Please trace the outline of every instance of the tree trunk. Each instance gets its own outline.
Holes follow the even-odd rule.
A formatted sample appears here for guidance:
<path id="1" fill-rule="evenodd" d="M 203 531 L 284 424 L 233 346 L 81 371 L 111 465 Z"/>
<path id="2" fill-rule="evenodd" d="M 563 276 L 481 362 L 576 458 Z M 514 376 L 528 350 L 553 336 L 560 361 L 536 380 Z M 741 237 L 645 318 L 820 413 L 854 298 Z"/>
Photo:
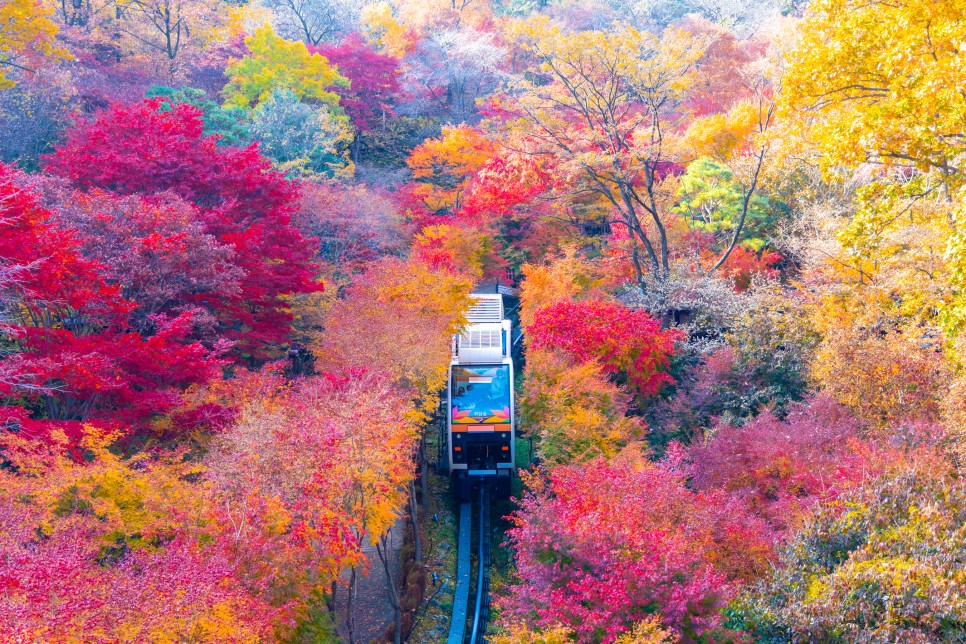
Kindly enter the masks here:
<path id="1" fill-rule="evenodd" d="M 331 584 L 331 590 L 329 600 L 327 604 L 333 624 L 338 624 L 337 604 L 337 581 L 333 581 Z"/>
<path id="2" fill-rule="evenodd" d="M 738 243 L 748 212 L 750 206 L 750 202 L 757 188 L 760 173 L 763 163 L 766 150 L 765 146 L 762 147 L 757 155 L 757 162 L 748 188 L 743 195 L 742 208 L 739 218 L 729 244 L 726 250 L 708 272 L 709 276 L 725 263 Z"/>
<path id="3" fill-rule="evenodd" d="M 418 515 L 418 508 L 415 496 L 415 485 L 413 481 L 410 481 L 410 511 L 412 526 L 414 534 L 414 557 L 417 564 L 423 564 L 422 553 L 422 548 L 420 530 Z"/>
<path id="4" fill-rule="evenodd" d="M 354 644 L 354 619 L 352 605 L 352 601 L 355 593 L 356 569 L 354 565 L 350 570 L 350 576 L 347 594 L 346 613 L 346 617 L 345 621 L 348 639 L 349 644 Z"/>
<path id="5" fill-rule="evenodd" d="M 420 446 L 420 478 L 421 500 L 424 511 L 428 511 L 428 460 L 426 452 L 427 446 L 425 433 L 423 433 Z"/>
<path id="6" fill-rule="evenodd" d="M 352 144 L 352 160 L 354 164 L 358 164 L 360 155 L 361 143 L 361 132 L 357 132 Z"/>

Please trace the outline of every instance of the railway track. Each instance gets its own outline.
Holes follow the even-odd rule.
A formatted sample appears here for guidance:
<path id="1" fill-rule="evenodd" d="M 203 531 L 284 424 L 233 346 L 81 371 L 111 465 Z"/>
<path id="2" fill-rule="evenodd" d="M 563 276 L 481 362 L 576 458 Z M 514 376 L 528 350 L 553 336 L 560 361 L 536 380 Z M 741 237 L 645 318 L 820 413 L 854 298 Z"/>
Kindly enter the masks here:
<path id="1" fill-rule="evenodd" d="M 484 484 L 479 487 L 476 524 L 478 529 L 475 602 L 470 613 L 470 591 L 472 579 L 471 558 L 473 511 L 473 502 L 465 502 L 460 505 L 459 522 L 457 572 L 454 602 L 447 644 L 483 644 L 489 615 L 490 530 L 489 526 L 490 504 L 488 487 Z"/>

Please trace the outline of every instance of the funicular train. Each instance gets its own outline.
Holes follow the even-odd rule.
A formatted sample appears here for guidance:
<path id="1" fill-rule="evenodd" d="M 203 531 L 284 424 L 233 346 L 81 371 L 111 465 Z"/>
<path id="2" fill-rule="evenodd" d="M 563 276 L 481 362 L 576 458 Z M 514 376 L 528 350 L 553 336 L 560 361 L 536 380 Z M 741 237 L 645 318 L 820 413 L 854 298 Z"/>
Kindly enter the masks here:
<path id="1" fill-rule="evenodd" d="M 513 371 L 511 322 L 505 318 L 504 297 L 501 293 L 474 293 L 475 301 L 468 315 L 468 323 L 462 333 L 454 337 L 446 404 L 446 431 L 445 452 L 453 491 L 459 499 L 468 499 L 474 485 L 485 481 L 494 496 L 508 496 L 515 463 L 515 417 L 513 383 Z"/>

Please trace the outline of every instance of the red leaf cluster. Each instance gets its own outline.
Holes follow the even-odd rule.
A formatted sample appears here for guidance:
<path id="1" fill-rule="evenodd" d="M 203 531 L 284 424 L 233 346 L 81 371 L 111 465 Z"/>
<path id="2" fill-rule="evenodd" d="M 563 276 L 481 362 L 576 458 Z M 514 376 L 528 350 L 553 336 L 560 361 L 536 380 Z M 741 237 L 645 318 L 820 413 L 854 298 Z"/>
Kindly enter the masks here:
<path id="1" fill-rule="evenodd" d="M 643 396 L 655 395 L 664 384 L 673 384 L 674 380 L 667 372 L 671 358 L 675 352 L 675 343 L 683 339 L 680 331 L 663 329 L 659 323 L 643 310 L 632 310 L 620 304 L 598 300 L 566 301 L 553 304 L 537 312 L 529 331 L 529 345 L 535 349 L 560 350 L 581 361 L 598 360 L 609 373 L 625 373 L 630 384 Z"/>
<path id="2" fill-rule="evenodd" d="M 371 132 L 388 117 L 394 116 L 393 105 L 400 90 L 400 61 L 395 57 L 377 52 L 356 32 L 346 37 L 339 45 L 327 44 L 309 48 L 311 52 L 321 54 L 337 67 L 340 74 L 350 81 L 350 88 L 334 88 L 340 97 L 339 103 L 346 111 L 358 132 Z"/>
<path id="3" fill-rule="evenodd" d="M 115 105 L 89 120 L 80 120 L 61 146 L 47 158 L 47 171 L 68 179 L 82 191 L 98 188 L 120 195 L 172 193 L 199 207 L 205 232 L 234 251 L 233 264 L 242 274 L 236 292 L 221 293 L 210 302 L 222 336 L 238 343 L 241 352 L 258 361 L 270 356 L 275 345 L 286 343 L 291 318 L 283 299 L 285 295 L 321 289 L 314 281 L 313 246 L 291 223 L 291 216 L 297 207 L 298 189 L 280 173 L 275 171 L 254 145 L 244 149 L 217 146 L 217 137 L 204 136 L 200 109 L 181 103 L 164 112 L 158 112 L 159 100 L 150 100 L 132 105 Z"/>
<path id="4" fill-rule="evenodd" d="M 191 316 L 187 313 L 171 318 L 156 314 L 149 319 L 153 332 L 146 336 L 128 327 L 129 316 L 137 304 L 123 297 L 119 286 L 107 282 L 104 265 L 81 255 L 84 239 L 75 231 L 54 225 L 51 213 L 40 206 L 36 195 L 19 185 L 21 177 L 8 167 L 0 166 L 0 266 L 9 275 L 3 295 L 13 313 L 2 329 L 11 340 L 17 352 L 4 362 L 5 375 L 0 384 L 0 396 L 20 396 L 40 409 L 45 420 L 56 423 L 76 421 L 136 424 L 177 404 L 181 388 L 219 376 L 221 361 L 207 348 L 189 339 Z M 44 433 L 44 426 L 34 428 Z"/>

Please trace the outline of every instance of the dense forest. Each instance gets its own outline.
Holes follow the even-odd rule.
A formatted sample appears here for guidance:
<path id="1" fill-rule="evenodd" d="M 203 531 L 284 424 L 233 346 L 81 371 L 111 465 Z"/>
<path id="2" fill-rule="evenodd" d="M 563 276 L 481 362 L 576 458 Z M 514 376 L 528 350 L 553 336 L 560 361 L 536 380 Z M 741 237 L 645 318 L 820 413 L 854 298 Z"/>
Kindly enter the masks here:
<path id="1" fill-rule="evenodd" d="M 517 291 L 526 361 L 515 382 L 521 439 L 534 457 L 521 464 L 502 540 L 510 570 L 495 588 L 488 640 L 500 644 L 760 642 L 962 642 L 966 635 L 966 300 L 966 127 L 966 0 L 0 0 L 0 642 L 361 642 L 346 604 L 359 578 L 385 575 L 392 619 L 383 641 L 443 641 L 413 629 L 414 614 L 430 603 L 437 572 L 407 564 L 405 580 L 393 578 L 392 529 L 427 522 L 427 439 L 446 384 L 453 336 L 465 326 L 474 287 L 497 281 Z"/>

